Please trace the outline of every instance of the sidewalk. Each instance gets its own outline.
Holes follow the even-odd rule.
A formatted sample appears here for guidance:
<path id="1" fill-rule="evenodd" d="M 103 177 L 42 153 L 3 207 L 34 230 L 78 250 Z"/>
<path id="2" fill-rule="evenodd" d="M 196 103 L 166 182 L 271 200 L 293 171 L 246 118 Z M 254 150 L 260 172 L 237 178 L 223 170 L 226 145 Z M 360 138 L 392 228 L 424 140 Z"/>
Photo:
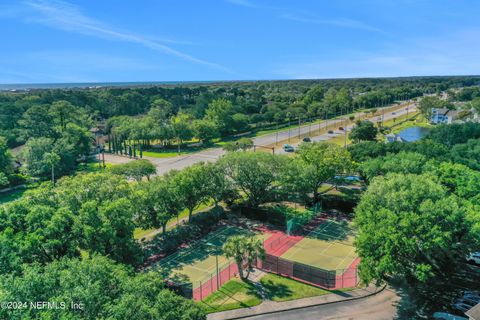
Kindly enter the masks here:
<path id="1" fill-rule="evenodd" d="M 215 320 L 238 319 L 257 315 L 274 313 L 288 310 L 297 309 L 313 306 L 351 300 L 359 299 L 370 296 L 382 291 L 385 287 L 378 287 L 371 285 L 365 288 L 344 292 L 335 293 L 319 296 L 283 302 L 266 301 L 259 305 L 249 308 L 245 308 L 209 314 L 207 318 L 209 320 Z"/>

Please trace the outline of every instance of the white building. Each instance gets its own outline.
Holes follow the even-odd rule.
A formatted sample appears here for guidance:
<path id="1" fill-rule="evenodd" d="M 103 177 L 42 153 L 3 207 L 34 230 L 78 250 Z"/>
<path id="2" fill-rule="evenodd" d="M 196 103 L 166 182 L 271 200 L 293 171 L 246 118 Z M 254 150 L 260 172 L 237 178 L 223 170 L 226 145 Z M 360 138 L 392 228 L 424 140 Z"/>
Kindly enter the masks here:
<path id="1" fill-rule="evenodd" d="M 399 142 L 405 142 L 405 140 L 397 134 L 390 133 L 385 135 L 386 141 L 385 141 L 386 143 Z"/>
<path id="2" fill-rule="evenodd" d="M 433 108 L 432 110 L 432 114 L 430 118 L 430 122 L 433 124 L 450 124 L 459 117 L 458 116 L 458 115 L 460 111 L 456 110 L 452 110 L 445 108 Z"/>

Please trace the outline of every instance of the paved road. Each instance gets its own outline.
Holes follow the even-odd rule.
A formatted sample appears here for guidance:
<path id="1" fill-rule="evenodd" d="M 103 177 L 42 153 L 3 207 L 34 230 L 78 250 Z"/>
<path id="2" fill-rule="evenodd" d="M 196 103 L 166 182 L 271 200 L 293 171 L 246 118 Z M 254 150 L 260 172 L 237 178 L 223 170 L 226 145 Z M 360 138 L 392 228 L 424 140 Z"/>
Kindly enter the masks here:
<path id="1" fill-rule="evenodd" d="M 153 163 L 157 168 L 157 174 L 161 175 L 173 169 L 179 170 L 199 162 L 214 162 L 226 152 L 221 148 L 212 148 L 203 151 L 187 155 L 168 158 L 163 158 L 143 157 Z M 278 132 L 278 137 L 276 133 L 268 134 L 263 136 L 257 137 L 253 139 L 255 145 L 270 145 L 275 144 L 277 139 L 280 141 L 287 140 L 289 135 L 288 129 Z M 116 164 L 131 161 L 130 158 L 113 155 L 105 154 L 105 161 Z M 336 119 L 334 120 L 329 120 L 328 123 L 322 122 L 312 125 L 313 126 L 312 130 L 316 130 L 320 125 L 320 128 L 324 128 L 328 125 L 329 127 L 334 125 L 339 126 L 343 123 L 343 119 Z M 409 104 L 396 111 L 396 115 L 392 115 L 391 112 L 385 115 L 385 120 L 387 120 L 405 113 L 408 106 L 409 112 L 413 111 L 413 104 Z M 338 133 L 330 135 L 326 134 L 318 136 L 312 137 L 312 141 L 321 141 L 330 139 L 340 132 L 336 131 Z M 310 125 L 305 125 L 300 127 L 300 135 L 307 134 L 311 128 Z M 298 135 L 298 128 L 290 129 L 290 133 L 292 137 Z M 365 113 L 357 113 L 354 115 L 358 118 L 365 115 Z M 376 116 L 369 119 L 373 121 L 377 121 L 379 117 Z M 352 129 L 350 125 L 347 129 L 348 130 Z M 278 151 L 282 153 L 283 149 Z"/>
<path id="2" fill-rule="evenodd" d="M 348 320 L 352 319 L 357 320 L 388 320 L 396 318 L 396 305 L 400 298 L 395 292 L 389 289 L 385 289 L 384 291 L 373 296 L 367 298 L 351 301 L 347 301 L 311 307 L 266 315 L 250 317 L 243 319 L 256 320 L 289 320 L 293 319 L 300 320 L 311 320 L 315 319 L 328 320 Z"/>
<path id="3" fill-rule="evenodd" d="M 384 118 L 384 122 L 407 114 L 407 112 L 410 114 L 416 110 L 415 104 L 412 103 L 405 106 L 392 112 L 385 113 Z M 354 124 L 350 124 L 352 125 L 343 126 L 346 131 L 335 130 L 330 134 L 327 133 L 311 137 L 311 140 L 315 142 L 328 140 L 340 135 L 343 136 L 347 133 L 353 128 Z M 342 126 L 344 120 L 339 119 L 337 120 L 333 120 L 328 122 L 328 127 L 335 127 Z M 382 116 L 375 116 L 368 119 L 373 122 L 377 122 L 382 120 Z M 276 153 L 285 153 L 280 147 Z M 296 144 L 291 144 L 294 148 L 298 147 L 299 143 L 294 143 Z M 326 123 L 322 122 L 323 126 L 320 128 L 325 128 Z M 304 134 L 308 134 L 308 127 Z M 315 130 L 319 126 L 315 125 Z M 298 135 L 296 130 L 294 134 Z M 288 134 L 286 138 L 288 140 Z"/>

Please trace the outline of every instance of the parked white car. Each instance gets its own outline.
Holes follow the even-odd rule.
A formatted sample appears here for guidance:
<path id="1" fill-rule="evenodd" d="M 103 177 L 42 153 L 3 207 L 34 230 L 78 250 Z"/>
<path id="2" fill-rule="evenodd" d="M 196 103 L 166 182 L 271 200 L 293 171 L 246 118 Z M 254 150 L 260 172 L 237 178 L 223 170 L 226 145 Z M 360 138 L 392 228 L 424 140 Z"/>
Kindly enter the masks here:
<path id="1" fill-rule="evenodd" d="M 480 252 L 472 252 L 474 253 L 470 253 L 467 257 L 467 262 L 472 263 L 474 263 L 480 265 Z"/>

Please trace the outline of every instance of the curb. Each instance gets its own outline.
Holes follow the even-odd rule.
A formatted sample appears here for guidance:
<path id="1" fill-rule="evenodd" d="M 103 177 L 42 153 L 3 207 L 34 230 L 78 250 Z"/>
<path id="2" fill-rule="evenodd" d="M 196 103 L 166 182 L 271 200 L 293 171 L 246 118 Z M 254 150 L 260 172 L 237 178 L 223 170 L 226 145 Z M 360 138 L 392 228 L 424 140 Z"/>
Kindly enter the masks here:
<path id="1" fill-rule="evenodd" d="M 317 306 L 334 304 L 336 303 L 348 301 L 353 301 L 362 299 L 373 296 L 379 293 L 384 291 L 387 286 L 387 284 L 385 284 L 381 289 L 371 293 L 362 296 L 349 298 L 341 300 L 328 302 L 318 303 L 305 306 L 295 307 L 289 309 L 279 310 L 268 311 L 249 315 L 239 316 L 231 318 L 227 318 L 230 320 L 241 319 L 263 315 L 273 314 L 286 311 L 296 310 L 308 308 Z M 216 313 L 211 313 L 214 314 Z"/>

